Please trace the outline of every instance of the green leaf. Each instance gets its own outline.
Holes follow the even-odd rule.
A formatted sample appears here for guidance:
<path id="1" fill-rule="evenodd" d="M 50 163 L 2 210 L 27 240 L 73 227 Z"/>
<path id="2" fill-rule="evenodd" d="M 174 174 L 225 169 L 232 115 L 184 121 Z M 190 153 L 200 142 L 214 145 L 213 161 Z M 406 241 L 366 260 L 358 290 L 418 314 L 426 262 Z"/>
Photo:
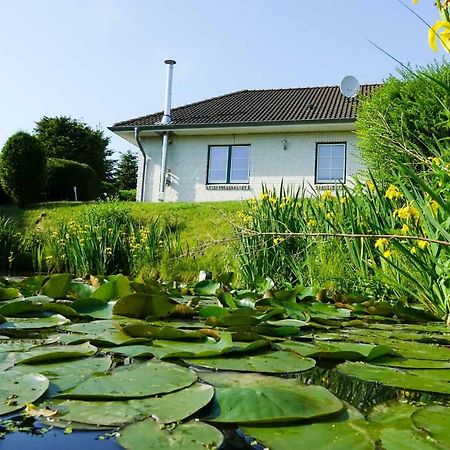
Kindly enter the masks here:
<path id="1" fill-rule="evenodd" d="M 113 299 L 118 298 L 117 294 L 116 281 L 107 281 L 100 286 L 100 287 L 96 289 L 91 293 L 89 297 L 95 299 L 100 300 L 106 303 L 107 302 Z"/>
<path id="2" fill-rule="evenodd" d="M 218 370 L 225 370 L 247 372 L 272 373 L 294 373 L 308 370 L 315 366 L 315 360 L 299 356 L 289 352 L 277 351 L 254 355 L 234 356 L 229 355 L 216 358 L 212 357 L 203 359 L 194 358 L 185 360 L 188 364 Z"/>
<path id="3" fill-rule="evenodd" d="M 155 318 L 161 318 L 166 317 L 174 310 L 175 306 L 165 294 L 161 293 L 144 294 L 142 293 L 135 293 L 120 298 L 115 305 L 113 309 L 114 314 L 130 317 L 144 319 L 148 317 Z"/>
<path id="4" fill-rule="evenodd" d="M 70 320 L 65 318 L 65 317 L 57 314 L 46 317 L 32 318 L 15 318 L 11 319 L 4 323 L 0 324 L 0 329 L 7 330 L 17 330 L 40 329 L 51 328 L 59 326 L 70 323 Z"/>
<path id="5" fill-rule="evenodd" d="M 413 413 L 411 417 L 412 423 L 419 429 L 426 431 L 429 436 L 440 444 L 445 448 L 450 448 L 449 422 L 450 420 L 450 408 L 444 406 L 434 405 L 432 406 L 427 406 Z"/>
<path id="6" fill-rule="evenodd" d="M 99 376 L 94 379 L 90 379 L 80 384 L 70 391 L 60 395 L 60 397 L 78 399 L 110 399 L 133 398 L 145 397 L 158 394 L 168 393 L 188 386 L 194 383 L 197 379 L 195 372 L 181 366 L 156 360 L 152 360 L 148 362 L 135 364 L 127 366 L 121 366 L 113 370 L 110 374 Z"/>
<path id="7" fill-rule="evenodd" d="M 286 422 L 310 419 L 335 414 L 343 409 L 343 403 L 322 386 L 306 386 L 296 379 L 285 379 L 254 374 L 201 373 L 199 377 L 215 386 L 215 395 L 211 412 L 206 420 L 214 422 L 243 424 L 248 423 L 271 423 Z"/>
<path id="8" fill-rule="evenodd" d="M 204 280 L 202 281 L 197 283 L 194 287 L 196 294 L 201 295 L 215 295 L 216 291 L 220 288 L 220 283 L 216 281 L 210 280 Z"/>
<path id="9" fill-rule="evenodd" d="M 170 393 L 163 396 L 123 401 L 118 400 L 110 401 L 97 401 L 67 400 L 53 404 L 60 412 L 56 418 L 66 421 L 97 425 L 117 426 L 151 416 L 158 419 L 162 423 L 168 423 L 180 421 L 190 416 L 208 404 L 214 396 L 214 388 L 209 385 L 196 383 L 191 386 L 176 392 Z M 72 423 L 73 428 L 77 427 L 76 423 Z"/>
<path id="10" fill-rule="evenodd" d="M 1 374 L 0 381 L 0 415 L 15 411 L 36 400 L 43 395 L 48 388 L 49 382 L 46 377 L 38 373 L 22 374 L 15 371 L 9 371 Z"/>
<path id="11" fill-rule="evenodd" d="M 40 294 L 45 295 L 49 297 L 56 298 L 62 298 L 66 296 L 69 289 L 71 285 L 72 279 L 72 274 L 59 274 L 51 275 L 49 279 L 45 283 L 40 290 Z"/>
<path id="12" fill-rule="evenodd" d="M 214 450 L 220 447 L 223 440 L 223 436 L 221 432 L 215 428 L 202 422 L 189 422 L 175 425 L 174 427 L 164 428 L 158 422 L 148 419 L 143 421 L 128 425 L 121 432 L 117 440 L 122 447 L 128 450 L 160 450 L 164 449 L 203 450 L 209 449 Z"/>
<path id="13" fill-rule="evenodd" d="M 98 319 L 111 319 L 113 316 L 113 308 L 116 302 L 112 301 L 110 302 L 106 302 L 102 300 L 94 298 L 81 298 L 74 301 L 71 306 L 79 315 L 87 316 Z"/>
<path id="14" fill-rule="evenodd" d="M 30 297 L 22 300 L 12 301 L 0 306 L 0 314 L 1 314 L 7 317 L 17 317 L 35 315 L 39 316 L 46 312 L 51 312 L 59 314 L 69 318 L 78 316 L 77 312 L 71 307 L 64 304 L 53 302 L 52 299 L 46 296 L 38 296 L 34 297 Z"/>
<path id="15" fill-rule="evenodd" d="M 21 295 L 18 289 L 14 288 L 4 288 L 0 287 L 0 301 L 7 300 L 9 300 L 17 298 Z"/>
<path id="16" fill-rule="evenodd" d="M 150 339 L 177 340 L 205 340 L 205 335 L 197 331 L 185 330 L 167 326 L 156 326 L 148 324 L 133 324 L 131 325 L 127 325 L 123 327 L 123 331 L 133 337 L 142 337 Z"/>

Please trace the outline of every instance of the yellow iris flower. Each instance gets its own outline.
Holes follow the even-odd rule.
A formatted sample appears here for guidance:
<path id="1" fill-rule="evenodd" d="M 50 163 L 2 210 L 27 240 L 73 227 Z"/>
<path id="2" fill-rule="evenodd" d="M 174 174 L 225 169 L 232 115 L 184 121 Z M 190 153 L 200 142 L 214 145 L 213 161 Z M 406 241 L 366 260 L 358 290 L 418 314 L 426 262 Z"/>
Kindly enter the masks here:
<path id="1" fill-rule="evenodd" d="M 450 51 L 450 21 L 445 21 L 439 20 L 429 29 L 428 38 L 429 45 L 433 51 L 438 52 L 437 41 L 437 37 L 441 42 L 442 47 L 448 52 Z"/>

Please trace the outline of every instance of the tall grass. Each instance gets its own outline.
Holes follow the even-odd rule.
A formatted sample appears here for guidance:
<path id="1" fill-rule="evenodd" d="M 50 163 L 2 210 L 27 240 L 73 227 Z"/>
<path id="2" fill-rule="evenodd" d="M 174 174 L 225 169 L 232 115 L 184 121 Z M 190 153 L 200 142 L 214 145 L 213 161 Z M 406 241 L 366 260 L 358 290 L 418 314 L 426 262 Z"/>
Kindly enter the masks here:
<path id="1" fill-rule="evenodd" d="M 0 274 L 10 273 L 14 264 L 16 257 L 17 257 L 20 244 L 20 238 L 17 227 L 13 221 L 8 218 L 0 217 Z"/>

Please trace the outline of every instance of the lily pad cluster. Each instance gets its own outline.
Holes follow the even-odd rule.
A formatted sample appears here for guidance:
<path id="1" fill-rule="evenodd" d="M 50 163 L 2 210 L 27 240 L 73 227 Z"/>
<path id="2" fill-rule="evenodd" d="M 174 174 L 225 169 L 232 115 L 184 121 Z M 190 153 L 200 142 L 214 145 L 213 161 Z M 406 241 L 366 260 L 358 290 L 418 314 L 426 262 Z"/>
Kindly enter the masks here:
<path id="1" fill-rule="evenodd" d="M 275 290 L 269 279 L 254 291 L 232 289 L 229 278 L 181 287 L 118 275 L 75 281 L 69 273 L 28 278 L 21 282 L 2 281 L 0 295 L 0 415 L 27 414 L 46 424 L 72 430 L 95 429 L 115 429 L 118 444 L 127 449 L 178 448 L 194 449 L 219 448 L 225 438 L 221 430 L 231 427 L 243 435 L 274 450 L 300 445 L 315 448 L 380 448 L 404 448 L 440 448 L 448 444 L 439 425 L 450 411 L 445 405 L 450 391 L 450 333 L 442 322 L 429 322 L 429 317 L 411 308 L 402 308 L 401 318 L 384 302 L 363 306 L 367 299 L 355 295 L 333 299 L 317 289 L 301 288 Z M 299 378 L 324 367 L 350 380 L 385 386 L 403 392 L 424 392 L 443 396 L 442 405 L 419 405 L 404 403 L 377 407 L 366 417 L 324 386 L 304 383 Z M 410 324 L 405 324 L 406 309 L 410 314 Z"/>

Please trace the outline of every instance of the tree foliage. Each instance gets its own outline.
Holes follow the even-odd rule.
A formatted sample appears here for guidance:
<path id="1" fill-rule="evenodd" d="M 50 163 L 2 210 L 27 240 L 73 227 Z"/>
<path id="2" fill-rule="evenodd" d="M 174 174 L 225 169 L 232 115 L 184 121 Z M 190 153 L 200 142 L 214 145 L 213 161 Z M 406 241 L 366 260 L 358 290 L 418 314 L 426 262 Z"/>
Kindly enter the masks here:
<path id="1" fill-rule="evenodd" d="M 445 88 L 431 79 L 436 79 L 446 84 L 450 84 L 450 64 L 446 62 L 430 65 L 415 71 L 405 68 L 399 70 L 400 78 L 390 76 L 382 86 L 375 91 L 372 95 L 362 99 L 358 109 L 356 127 L 362 157 L 368 167 L 377 178 L 386 178 L 396 165 L 395 161 L 399 159 L 406 164 L 414 165 L 418 170 L 426 158 L 433 155 L 432 149 L 436 147 L 436 140 L 448 139 L 449 131 L 449 117 L 444 106 L 449 104 L 449 95 Z M 394 159 L 393 152 L 397 152 Z"/>
<path id="2" fill-rule="evenodd" d="M 138 160 L 137 155 L 130 150 L 122 154 L 119 160 L 117 165 L 116 176 L 116 181 L 119 189 L 124 190 L 136 189 L 137 181 L 138 164 Z"/>
<path id="3" fill-rule="evenodd" d="M 103 131 L 98 129 L 94 130 L 86 124 L 82 122 L 67 116 L 53 117 L 44 117 L 36 123 L 35 130 L 36 136 L 43 145 L 46 151 L 48 157 L 58 158 L 75 161 L 89 165 L 96 173 L 100 179 L 104 179 L 108 166 L 106 160 L 111 153 L 108 148 L 109 142 L 109 138 L 104 136 Z"/>
<path id="4" fill-rule="evenodd" d="M 0 180 L 6 194 L 12 198 L 14 202 L 22 206 L 38 200 L 45 185 L 47 180 L 47 162 L 45 152 L 42 145 L 37 138 L 25 132 L 17 132 L 8 139 L 4 146 L 1 154 L 0 173 Z"/>
<path id="5" fill-rule="evenodd" d="M 78 200 L 83 201 L 95 199 L 99 195 L 100 189 L 100 181 L 94 170 L 86 164 L 68 160 L 55 158 L 49 158 L 48 163 L 48 181 L 46 191 L 46 198 L 49 200 L 74 200 L 74 186 L 77 186 L 77 196 Z"/>

